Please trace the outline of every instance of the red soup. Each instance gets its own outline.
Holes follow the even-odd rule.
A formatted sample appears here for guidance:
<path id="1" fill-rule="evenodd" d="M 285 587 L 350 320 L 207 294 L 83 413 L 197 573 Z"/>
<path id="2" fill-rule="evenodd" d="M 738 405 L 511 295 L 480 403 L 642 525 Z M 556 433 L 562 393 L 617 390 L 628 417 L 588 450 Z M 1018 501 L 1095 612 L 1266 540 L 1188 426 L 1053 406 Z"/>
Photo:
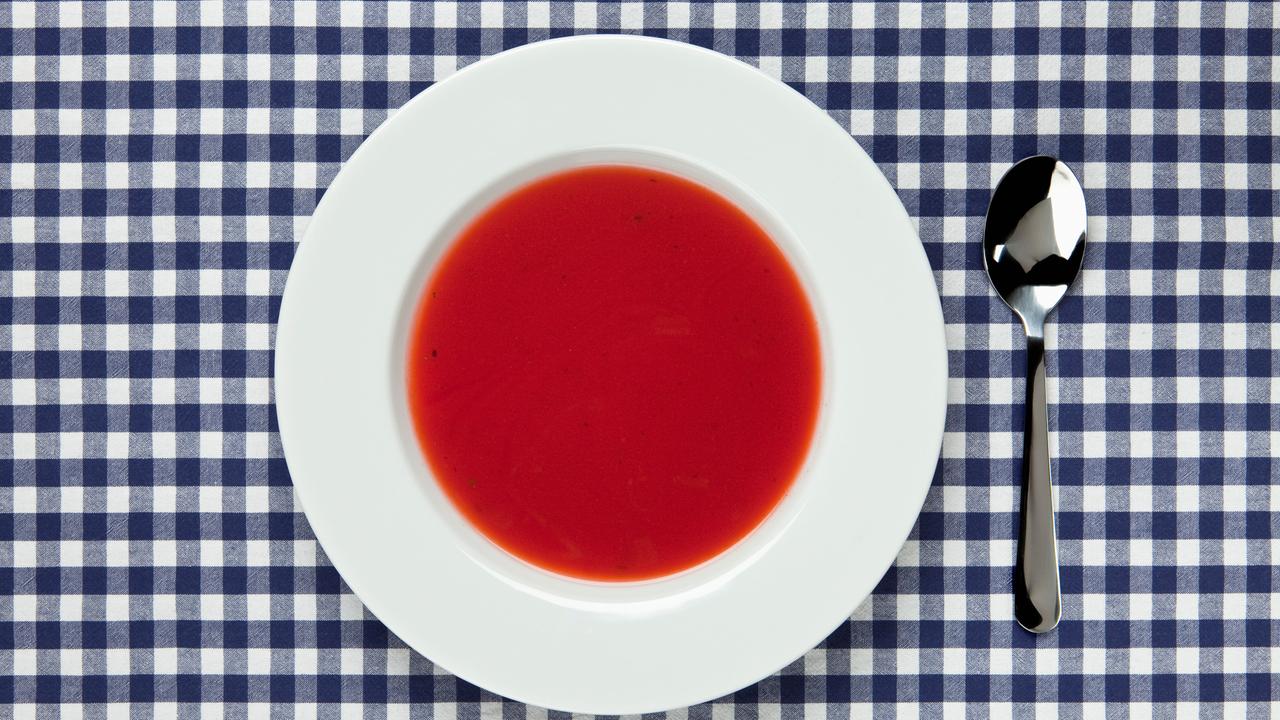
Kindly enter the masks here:
<path id="1" fill-rule="evenodd" d="M 412 419 L 433 474 L 459 512 L 494 543 L 535 566 L 566 575 L 597 580 L 637 580 L 675 573 L 714 557 L 754 530 L 787 493 L 808 452 L 818 413 L 822 369 L 817 324 L 798 277 L 771 238 L 742 210 L 703 186 L 664 172 L 625 166 L 592 166 L 546 176 L 500 199 L 469 224 L 441 259 L 425 290 L 409 343 L 408 390 Z"/>

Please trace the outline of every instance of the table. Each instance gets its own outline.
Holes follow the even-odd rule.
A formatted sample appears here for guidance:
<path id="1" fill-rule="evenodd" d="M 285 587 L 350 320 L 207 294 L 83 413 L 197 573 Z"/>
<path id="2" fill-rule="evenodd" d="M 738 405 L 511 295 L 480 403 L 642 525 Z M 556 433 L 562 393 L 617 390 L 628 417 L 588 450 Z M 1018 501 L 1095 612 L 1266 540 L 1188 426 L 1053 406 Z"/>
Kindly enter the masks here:
<path id="1" fill-rule="evenodd" d="M 324 188 L 362 139 L 412 95 L 479 58 L 523 43 L 585 31 L 647 33 L 700 44 L 753 63 L 811 98 L 857 138 L 896 187 L 918 227 L 941 293 L 950 351 L 950 406 L 938 473 L 916 529 L 874 595 L 822 645 L 763 683 L 673 717 L 883 716 L 1264 717 L 1278 699 L 1280 478 L 1280 390 L 1277 165 L 1280 160 L 1280 19 L 1268 3 L 497 3 L 78 3 L 0 4 L 0 644 L 0 705 L 17 717 L 348 717 L 542 717 L 547 711 L 506 701 L 452 677 L 406 647 L 360 606 L 318 548 L 295 501 L 276 432 L 270 377 L 274 320 L 295 244 Z M 1011 162 L 1034 153 L 1058 154 L 1086 185 L 1092 242 L 1081 279 L 1059 308 L 1047 340 L 1065 613 L 1057 632 L 1036 638 L 1011 621 L 1010 578 L 1015 536 L 1023 362 L 1019 327 L 987 285 L 978 247 L 989 190 Z"/>

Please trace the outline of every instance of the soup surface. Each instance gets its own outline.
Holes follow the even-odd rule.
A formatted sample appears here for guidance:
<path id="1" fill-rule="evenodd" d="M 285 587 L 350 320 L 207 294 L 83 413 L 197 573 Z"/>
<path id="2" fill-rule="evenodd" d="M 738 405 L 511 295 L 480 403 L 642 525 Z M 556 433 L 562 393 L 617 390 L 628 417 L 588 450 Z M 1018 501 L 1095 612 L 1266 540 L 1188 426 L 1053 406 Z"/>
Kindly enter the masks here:
<path id="1" fill-rule="evenodd" d="M 552 572 L 592 580 L 638 580 L 667 575 L 698 565 L 736 543 L 762 522 L 789 490 L 807 455 L 818 415 L 822 373 L 817 322 L 802 285 L 785 256 L 755 221 L 728 200 L 703 186 L 666 172 L 628 166 L 592 166 L 547 175 L 501 198 L 470 222 L 440 259 L 427 284 L 409 338 L 408 397 L 417 436 L 436 480 L 460 513 L 485 536 L 514 556 Z"/>

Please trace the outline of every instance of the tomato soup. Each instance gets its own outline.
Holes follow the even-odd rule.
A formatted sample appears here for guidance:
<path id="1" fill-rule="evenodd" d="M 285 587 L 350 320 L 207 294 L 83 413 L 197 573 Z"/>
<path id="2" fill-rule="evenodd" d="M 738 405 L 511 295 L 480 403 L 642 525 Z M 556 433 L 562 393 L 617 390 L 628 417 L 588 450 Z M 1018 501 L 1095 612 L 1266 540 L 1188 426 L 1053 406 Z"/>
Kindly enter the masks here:
<path id="1" fill-rule="evenodd" d="M 698 565 L 734 545 L 763 521 L 790 489 L 807 455 L 818 416 L 822 375 L 818 326 L 801 282 L 781 250 L 754 220 L 724 197 L 682 177 L 641 167 L 601 165 L 569 170 L 541 178 L 499 199 L 470 222 L 442 256 L 428 281 L 409 337 L 408 401 L 415 430 L 433 475 L 451 502 L 479 532 L 514 556 L 552 572 L 584 579 L 622 581 L 660 577 Z"/>

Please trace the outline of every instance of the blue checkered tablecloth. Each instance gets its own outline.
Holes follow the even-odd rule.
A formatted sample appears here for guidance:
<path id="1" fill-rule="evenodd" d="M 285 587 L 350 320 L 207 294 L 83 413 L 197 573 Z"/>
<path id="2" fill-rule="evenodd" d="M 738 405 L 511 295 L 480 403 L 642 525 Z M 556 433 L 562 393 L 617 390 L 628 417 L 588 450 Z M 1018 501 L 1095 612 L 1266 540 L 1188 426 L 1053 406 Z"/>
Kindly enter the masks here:
<path id="1" fill-rule="evenodd" d="M 542 717 L 546 711 L 508 702 L 449 675 L 409 649 L 361 607 L 321 552 L 295 502 L 276 432 L 270 375 L 274 322 L 295 244 L 324 188 L 364 137 L 412 95 L 481 57 L 528 42 L 586 31 L 644 33 L 687 41 L 744 59 L 806 94 L 858 139 L 899 191 L 925 245 L 943 301 L 950 355 L 950 406 L 939 471 L 915 531 L 875 593 L 828 640 L 771 679 L 674 717 L 912 716 L 945 717 L 1265 717 L 1280 699 L 1280 492 L 1279 351 L 1280 14 L 1267 2 L 823 3 L 640 2 L 232 3 L 212 2 L 0 4 L 0 717 Z M 1056 632 L 1035 638 L 1013 624 L 1010 601 L 1024 372 L 1020 327 L 987 286 L 978 246 L 990 188 L 1012 161 L 1037 152 L 1060 155 L 1086 184 L 1092 241 L 1081 280 L 1061 305 L 1047 337 L 1065 618 Z"/>

